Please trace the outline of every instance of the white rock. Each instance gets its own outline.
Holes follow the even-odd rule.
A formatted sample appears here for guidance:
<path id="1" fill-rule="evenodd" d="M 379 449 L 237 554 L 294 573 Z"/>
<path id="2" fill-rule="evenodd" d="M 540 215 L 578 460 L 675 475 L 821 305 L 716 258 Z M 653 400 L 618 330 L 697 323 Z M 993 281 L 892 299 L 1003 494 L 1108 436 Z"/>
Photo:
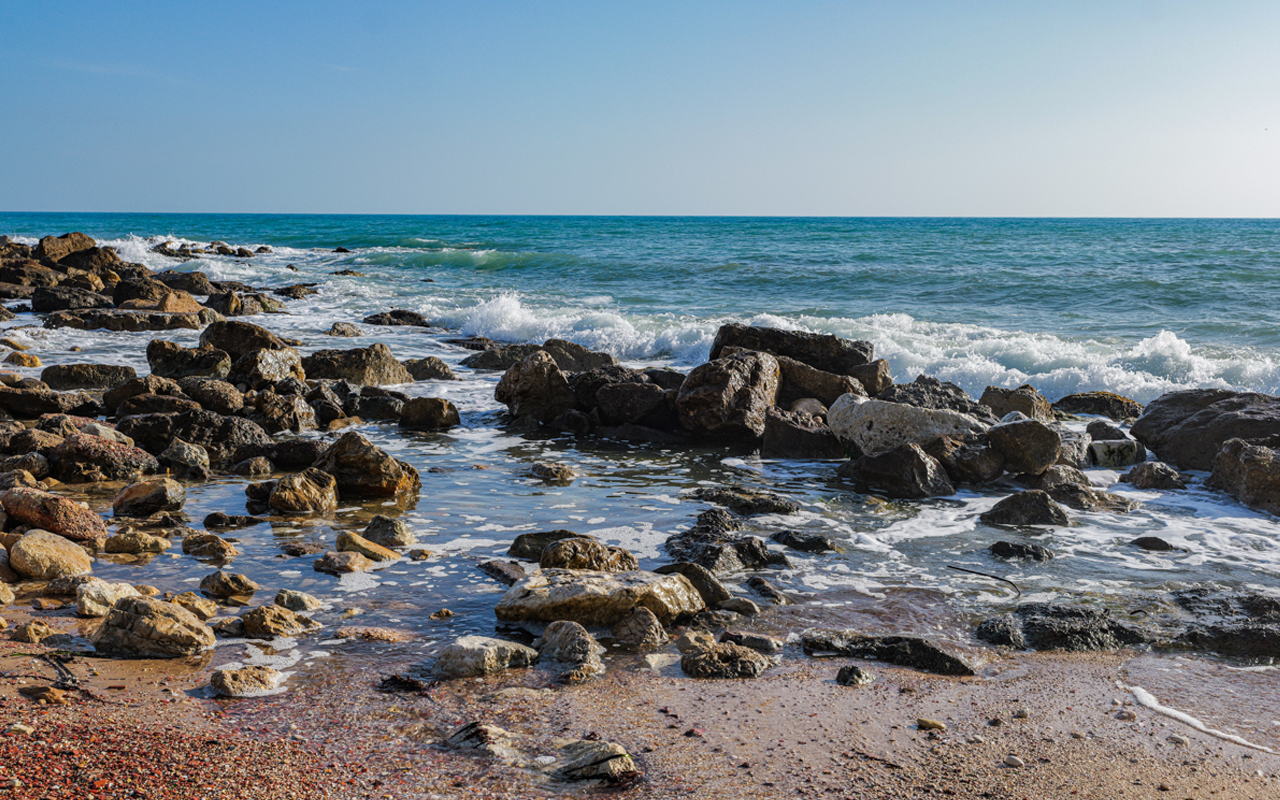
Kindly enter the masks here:
<path id="1" fill-rule="evenodd" d="M 921 446 L 940 436 L 961 436 L 985 431 L 988 427 L 973 417 L 953 410 L 927 409 L 847 394 L 837 399 L 828 412 L 828 425 L 840 440 L 856 445 L 864 454 L 873 455 L 885 452 L 903 444 L 913 443 Z"/>
<path id="2" fill-rule="evenodd" d="M 695 613 L 704 607 L 701 596 L 689 581 L 681 574 L 661 575 L 640 570 L 616 573 L 561 569 L 543 569 L 514 584 L 495 606 L 495 614 L 499 620 L 510 622 L 550 622 L 568 620 L 587 626 L 613 626 L 636 606 L 646 606 L 664 626 L 683 613 Z"/>
<path id="3" fill-rule="evenodd" d="M 102 580 L 95 579 L 84 582 L 77 587 L 77 613 L 84 617 L 104 617 L 111 609 L 117 600 L 126 597 L 141 596 L 133 585 L 124 582 L 112 583 Z"/>
<path id="4" fill-rule="evenodd" d="M 1004 764 L 1010 767 L 1017 768 L 1025 766 L 1025 762 L 1017 756 L 1010 754 L 1004 760 Z"/>
<path id="5" fill-rule="evenodd" d="M 471 635 L 462 637 L 445 648 L 437 657 L 432 672 L 436 677 L 445 678 L 476 677 L 499 672 L 510 668 L 527 667 L 538 658 L 538 650 L 513 642 L 487 637 Z"/>

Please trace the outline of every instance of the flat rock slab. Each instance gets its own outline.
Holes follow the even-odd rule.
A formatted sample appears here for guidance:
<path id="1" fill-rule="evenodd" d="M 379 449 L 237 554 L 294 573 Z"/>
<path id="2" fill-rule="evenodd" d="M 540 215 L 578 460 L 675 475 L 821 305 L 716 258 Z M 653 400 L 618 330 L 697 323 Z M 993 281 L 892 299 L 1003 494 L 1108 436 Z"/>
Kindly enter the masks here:
<path id="1" fill-rule="evenodd" d="M 538 571 L 515 584 L 494 607 L 499 621 L 547 623 L 563 620 L 575 621 L 585 626 L 613 626 L 637 606 L 649 608 L 663 625 L 669 624 L 682 613 L 695 613 L 703 608 L 703 601 L 697 590 L 684 576 L 677 574 L 661 575 L 640 570 L 618 573 L 606 573 L 578 570 L 547 569 Z"/>

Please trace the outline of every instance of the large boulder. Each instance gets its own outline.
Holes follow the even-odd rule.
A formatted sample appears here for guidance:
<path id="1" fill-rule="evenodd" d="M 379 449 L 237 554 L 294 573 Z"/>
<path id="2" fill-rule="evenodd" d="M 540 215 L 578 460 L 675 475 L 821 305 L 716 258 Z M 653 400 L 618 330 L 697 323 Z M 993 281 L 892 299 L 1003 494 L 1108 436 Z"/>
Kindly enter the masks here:
<path id="1" fill-rule="evenodd" d="M 416 470 L 405 462 L 397 460 L 356 432 L 347 432 L 316 460 L 313 466 L 335 476 L 337 489 L 342 494 L 389 497 L 421 489 L 421 480 Z"/>
<path id="2" fill-rule="evenodd" d="M 227 377 L 228 382 L 238 385 L 245 385 L 252 389 L 259 389 L 291 378 L 303 381 L 307 376 L 300 354 L 290 346 L 281 348 L 262 348 L 250 351 L 237 358 L 230 368 Z"/>
<path id="3" fill-rule="evenodd" d="M 526 359 L 531 355 L 538 352 L 543 352 L 542 346 L 534 344 L 515 344 L 507 346 L 498 346 L 482 350 L 464 359 L 460 362 L 462 366 L 479 370 L 506 370 Z M 556 359 L 550 358 L 553 363 Z"/>
<path id="4" fill-rule="evenodd" d="M 338 498 L 336 490 L 337 480 L 328 473 L 314 468 L 310 468 L 302 472 L 285 476 L 277 481 L 268 498 L 268 502 L 272 509 L 280 513 L 293 515 L 329 513 L 336 510 Z"/>
<path id="5" fill-rule="evenodd" d="M 782 374 L 777 359 L 766 353 L 748 352 L 715 359 L 692 370 L 683 382 L 675 401 L 681 426 L 700 437 L 713 439 L 747 441 L 759 439 L 764 435 L 767 410 L 775 405 Z"/>
<path id="6" fill-rule="evenodd" d="M 873 347 L 870 342 L 841 339 L 835 336 L 736 324 L 728 324 L 720 327 L 711 349 L 709 360 L 716 360 L 727 346 L 766 352 L 787 357 L 823 371 L 840 375 L 851 375 L 855 368 L 870 363 L 873 359 Z"/>
<path id="7" fill-rule="evenodd" d="M 1016 411 L 1031 419 L 1047 422 L 1053 422 L 1055 417 L 1050 403 L 1030 385 L 1024 385 L 1015 389 L 987 386 L 979 402 L 990 408 L 996 417 L 1003 419 L 1007 415 Z"/>
<path id="8" fill-rule="evenodd" d="M 480 677 L 514 668 L 528 667 L 538 659 L 538 652 L 533 648 L 513 642 L 482 636 L 470 635 L 461 637 L 443 649 L 433 664 L 432 673 L 437 678 L 448 679 L 470 677 Z"/>
<path id="9" fill-rule="evenodd" d="M 422 430 L 426 431 L 447 430 L 460 424 L 460 416 L 456 407 L 445 398 L 417 397 L 407 401 L 402 409 L 399 423 L 401 428 L 412 430 Z"/>
<path id="10" fill-rule="evenodd" d="M 871 455 L 882 453 L 904 444 L 924 445 L 941 436 L 965 437 L 983 433 L 987 427 L 976 418 L 953 410 L 925 408 L 877 399 L 868 399 L 855 395 L 844 395 L 828 411 L 828 425 L 841 440 L 858 448 L 858 452 Z"/>
<path id="11" fill-rule="evenodd" d="M 842 479 L 895 498 L 918 499 L 929 497 L 953 495 L 955 491 L 943 467 L 937 460 L 926 454 L 918 444 L 910 443 L 876 455 L 866 455 L 848 462 L 840 468 L 839 475 Z"/>
<path id="12" fill-rule="evenodd" d="M 446 362 L 438 358 L 429 356 L 421 359 L 411 359 L 403 361 L 403 365 L 415 381 L 438 380 L 457 380 L 459 379 Z M 347 335 L 359 335 L 358 328 L 354 334 L 347 333 Z M 342 323 L 335 323 L 335 328 Z"/>
<path id="13" fill-rule="evenodd" d="M 952 483 L 985 483 L 997 479 L 1004 471 L 1005 457 L 991 445 L 985 436 L 977 436 L 964 439 L 946 436 L 933 440 L 923 446 L 925 452 L 940 462 Z"/>
<path id="14" fill-rule="evenodd" d="M 1221 448 L 1214 461 L 1210 484 L 1227 492 L 1249 507 L 1280 515 L 1280 449 L 1251 443 L 1241 439 L 1230 439 Z"/>
<path id="15" fill-rule="evenodd" d="M 1211 470 L 1218 452 L 1226 441 L 1233 438 L 1258 439 L 1280 435 L 1280 397 L 1255 393 L 1244 393 L 1215 389 L 1198 389 L 1169 393 L 1148 404 L 1142 416 L 1131 426 L 1132 435 L 1166 461 L 1181 469 Z"/>
<path id="16" fill-rule="evenodd" d="M 662 387 L 647 381 L 641 382 L 616 382 L 600 386 L 595 393 L 595 400 L 601 424 L 608 426 L 654 422 L 665 427 L 674 427 L 663 423 L 658 417 L 663 411 L 674 412 L 673 397 Z M 674 417 L 670 422 L 675 423 Z"/>
<path id="17" fill-rule="evenodd" d="M 530 417 L 542 423 L 549 423 L 562 413 L 574 407 L 575 399 L 567 378 L 549 354 L 541 350 L 537 350 L 508 369 L 499 382 L 495 391 L 495 400 L 505 404 L 512 415 L 518 417 Z"/>
<path id="18" fill-rule="evenodd" d="M 606 572 L 626 572 L 638 569 L 638 563 L 635 557 L 624 549 L 606 545 L 594 539 L 583 537 L 577 537 L 560 540 L 551 544 L 542 551 L 539 561 L 541 567 L 545 569 L 557 568 L 562 569 L 587 570 Z"/>
<path id="19" fill-rule="evenodd" d="M 344 380 L 361 385 L 382 385 L 412 383 L 414 378 L 396 358 L 385 344 L 376 343 L 370 347 L 347 350 L 320 350 L 302 360 L 302 366 L 312 379 Z"/>
<path id="20" fill-rule="evenodd" d="M 803 413 L 771 408 L 766 412 L 766 423 L 760 454 L 762 458 L 791 459 L 838 459 L 844 457 L 844 447 L 831 429 L 819 419 Z"/>
<path id="21" fill-rule="evenodd" d="M 161 470 L 158 460 L 144 449 L 90 434 L 77 433 L 68 437 L 48 455 L 52 475 L 67 483 L 96 482 L 106 480 L 128 480 L 140 475 L 153 474 Z"/>
<path id="22" fill-rule="evenodd" d="M 618 363 L 615 357 L 607 353 L 591 351 L 587 348 L 572 342 L 560 339 L 547 339 L 541 348 L 550 355 L 562 371 L 569 372 L 581 372 Z"/>
<path id="23" fill-rule="evenodd" d="M 176 343 L 159 339 L 150 341 L 145 352 L 153 375 L 174 379 L 196 376 L 203 377 L 226 378 L 231 368 L 231 356 L 224 351 L 211 347 L 186 348 Z"/>
<path id="24" fill-rule="evenodd" d="M 98 292 L 86 289 L 59 286 L 55 287 L 35 287 L 32 293 L 31 300 L 32 312 L 45 313 L 68 310 L 113 308 L 114 304 L 110 298 Z"/>
<path id="25" fill-rule="evenodd" d="M 178 605 L 147 597 L 125 597 L 117 602 L 107 615 L 100 628 L 92 635 L 91 640 L 100 654 L 125 658 L 174 658 L 192 656 L 213 648 L 216 642 L 213 630 L 192 613 Z"/>
<path id="26" fill-rule="evenodd" d="M 912 383 L 891 385 L 875 396 L 881 400 L 924 408 L 956 411 L 973 418 L 985 424 L 993 424 L 999 420 L 988 407 L 973 399 L 958 385 L 921 374 Z"/>
<path id="27" fill-rule="evenodd" d="M 259 425 L 243 417 L 225 416 L 206 409 L 175 414 L 149 414 L 127 417 L 121 420 L 117 427 L 120 432 L 131 437 L 142 447 L 150 452 L 161 453 L 176 439 L 204 447 L 215 464 L 229 460 L 239 449 L 248 445 L 269 445 L 273 440 Z"/>
<path id="28" fill-rule="evenodd" d="M 73 253 L 90 249 L 96 246 L 95 240 L 81 232 L 71 232 L 58 237 L 52 236 L 47 236 L 41 239 L 32 252 L 33 258 L 42 259 L 55 263 Z"/>
<path id="29" fill-rule="evenodd" d="M 9 548 L 9 566 L 20 575 L 30 579 L 46 581 L 89 574 L 92 569 L 92 559 L 83 547 L 68 539 L 45 530 L 36 529 L 28 532 Z"/>
<path id="30" fill-rule="evenodd" d="M 790 357 L 776 355 L 781 373 L 781 382 L 778 395 L 778 404 L 788 405 L 795 400 L 811 397 L 830 407 L 843 394 L 867 394 L 862 382 L 852 376 L 833 373 L 821 370 Z"/>
<path id="31" fill-rule="evenodd" d="M 137 377 L 133 367 L 118 365 L 96 364 L 61 364 L 47 367 L 42 371 L 40 379 L 52 389 L 60 391 L 81 389 L 102 390 L 111 389 Z"/>
<path id="32" fill-rule="evenodd" d="M 678 574 L 664 575 L 641 571 L 612 573 L 552 569 L 538 571 L 511 587 L 495 607 L 495 614 L 500 621 L 537 623 L 571 620 L 587 626 L 613 626 L 638 605 L 651 610 L 662 624 L 669 624 L 681 614 L 698 612 L 703 606 L 701 596 L 687 579 Z"/>
<path id="33" fill-rule="evenodd" d="M 31 419 L 46 414 L 96 415 L 98 408 L 97 403 L 89 395 L 82 392 L 71 392 L 61 393 L 42 388 L 16 388 L 0 384 L 0 410 L 14 417 Z"/>
<path id="34" fill-rule="evenodd" d="M 992 426 L 987 433 L 988 440 L 993 448 L 1004 456 L 1006 469 L 1031 474 L 1040 474 L 1056 464 L 1061 453 L 1062 437 L 1057 431 L 1037 419 L 1022 419 Z"/>
<path id="35" fill-rule="evenodd" d="M 1139 417 L 1143 412 L 1143 405 L 1135 400 L 1107 391 L 1092 391 L 1068 395 L 1053 403 L 1052 408 L 1056 411 L 1072 414 L 1082 414 L 1102 416 L 1119 422 Z"/>
<path id="36" fill-rule="evenodd" d="M 254 324 L 236 320 L 221 320 L 208 325 L 202 333 L 199 340 L 202 347 L 210 347 L 224 351 L 234 360 L 252 351 L 260 349 L 284 349 L 289 347 L 288 343 L 266 329 Z"/>
<path id="37" fill-rule="evenodd" d="M 53 533 L 74 541 L 93 541 L 107 538 L 106 526 L 102 517 L 70 499 L 32 488 L 14 487 L 0 494 L 0 505 L 11 520 Z"/>

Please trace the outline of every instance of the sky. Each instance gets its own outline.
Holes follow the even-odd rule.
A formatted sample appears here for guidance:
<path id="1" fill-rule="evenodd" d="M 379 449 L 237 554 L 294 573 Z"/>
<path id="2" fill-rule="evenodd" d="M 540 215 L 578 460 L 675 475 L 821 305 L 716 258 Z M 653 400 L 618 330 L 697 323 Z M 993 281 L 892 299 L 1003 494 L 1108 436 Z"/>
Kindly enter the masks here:
<path id="1" fill-rule="evenodd" d="M 804 2 L 661 2 L 429 2 L 78 2 L 3 0 L 0 11 L 0 95 L 6 99 L 0 130 L 0 211 L 666 215 L 1280 217 L 1280 2 Z"/>

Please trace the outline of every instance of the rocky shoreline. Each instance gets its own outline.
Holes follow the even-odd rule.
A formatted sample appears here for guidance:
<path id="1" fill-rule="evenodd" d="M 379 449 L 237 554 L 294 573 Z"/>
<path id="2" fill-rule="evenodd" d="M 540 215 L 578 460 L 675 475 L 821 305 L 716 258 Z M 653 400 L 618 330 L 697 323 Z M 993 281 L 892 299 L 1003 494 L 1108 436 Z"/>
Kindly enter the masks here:
<path id="1" fill-rule="evenodd" d="M 150 374 L 113 364 L 54 364 L 35 378 L 0 372 L 0 510 L 0 606 L 15 605 L 14 641 L 103 657 L 207 663 L 220 638 L 267 643 L 326 634 L 393 642 L 397 632 L 349 627 L 333 631 L 312 617 L 325 600 L 287 588 L 265 603 L 258 583 L 236 570 L 236 530 L 272 520 L 322 520 L 343 505 L 360 502 L 384 510 L 364 527 L 318 544 L 285 543 L 282 564 L 306 563 L 317 573 L 354 576 L 389 563 L 432 558 L 397 514 L 421 502 L 422 475 L 360 432 L 365 425 L 395 426 L 407 436 L 458 427 L 460 410 L 444 397 L 411 396 L 390 386 L 458 378 L 440 358 L 398 360 L 387 344 L 314 350 L 237 317 L 280 312 L 314 288 L 302 283 L 268 291 L 191 272 L 154 272 L 75 232 L 27 246 L 0 238 L 0 299 L 27 301 L 48 328 L 118 331 L 200 330 L 196 348 L 157 337 L 145 347 Z M 772 459 L 830 460 L 832 481 L 886 502 L 927 502 L 975 485 L 1007 495 L 980 516 L 983 523 L 1010 535 L 989 548 L 994 558 L 1041 562 L 1055 557 L 1050 549 L 1025 541 L 1025 533 L 1072 524 L 1073 512 L 1129 514 L 1136 502 L 1092 486 L 1083 469 L 1128 470 L 1122 479 L 1137 488 L 1176 492 L 1187 487 L 1183 470 L 1209 471 L 1208 485 L 1259 511 L 1280 514 L 1280 397 L 1215 389 L 1173 392 L 1146 405 L 1105 391 L 1071 395 L 1051 403 L 1032 387 L 988 388 L 977 401 L 955 385 L 925 376 L 897 385 L 871 343 L 761 327 L 724 325 L 706 362 L 690 371 L 633 369 L 567 341 L 508 345 L 474 337 L 449 341 L 475 352 L 462 367 L 503 372 L 494 393 L 510 414 L 503 424 L 511 433 L 569 435 L 665 448 L 710 447 Z M 417 693 L 458 681 L 534 671 L 559 688 L 616 680 L 605 654 L 632 653 L 639 670 L 675 669 L 693 679 L 761 679 L 832 655 L 944 676 L 971 677 L 1021 651 L 1114 651 L 1129 648 L 1215 654 L 1267 664 L 1280 660 L 1280 599 L 1271 593 L 1176 587 L 1121 615 L 1094 605 L 1027 602 L 979 623 L 964 643 L 907 630 L 877 631 L 816 626 L 765 631 L 786 607 L 809 601 L 783 592 L 767 577 L 794 553 L 829 553 L 835 545 L 820 535 L 780 527 L 768 540 L 742 532 L 754 517 L 786 518 L 800 507 L 781 493 L 723 484 L 687 495 L 705 507 L 691 527 L 667 538 L 668 564 L 643 571 L 633 552 L 566 530 L 521 534 L 512 541 L 507 558 L 477 564 L 484 574 L 509 587 L 494 606 L 498 635 L 463 635 L 394 679 Z M 565 737 L 536 757 L 522 754 L 519 738 L 476 715 L 438 737 L 439 746 L 500 761 L 553 784 L 637 786 L 644 773 L 627 747 L 602 737 Z M 255 698 L 278 691 L 288 675 L 266 664 L 237 664 L 207 674 L 211 694 Z M 145 582 L 145 565 L 155 556 L 192 559 L 209 566 L 196 591 L 165 591 Z M 197 529 L 184 511 L 188 491 L 211 481 L 239 482 L 246 504 L 208 514 Z M 93 576 L 94 557 L 134 558 L 139 580 L 109 582 Z M 392 310 L 362 318 L 363 325 L 431 329 L 431 321 L 409 311 Z M 569 485 L 578 475 L 568 463 L 539 462 L 531 472 L 548 485 Z M 10 365 L 40 369 L 39 356 L 8 336 Z M 72 498 L 85 491 L 111 495 L 109 518 Z M 70 613 L 90 622 L 81 637 L 55 623 Z M 340 320 L 327 332 L 336 339 L 362 335 L 361 328 Z M 1156 551 L 1172 547 L 1157 537 L 1140 537 L 1126 546 Z M 212 242 L 210 251 L 253 259 L 248 249 Z M 853 670 L 839 680 L 855 693 L 870 674 Z M 158 253 L 181 261 L 201 253 L 162 245 Z M 726 587 L 726 576 L 745 577 L 750 597 Z"/>

